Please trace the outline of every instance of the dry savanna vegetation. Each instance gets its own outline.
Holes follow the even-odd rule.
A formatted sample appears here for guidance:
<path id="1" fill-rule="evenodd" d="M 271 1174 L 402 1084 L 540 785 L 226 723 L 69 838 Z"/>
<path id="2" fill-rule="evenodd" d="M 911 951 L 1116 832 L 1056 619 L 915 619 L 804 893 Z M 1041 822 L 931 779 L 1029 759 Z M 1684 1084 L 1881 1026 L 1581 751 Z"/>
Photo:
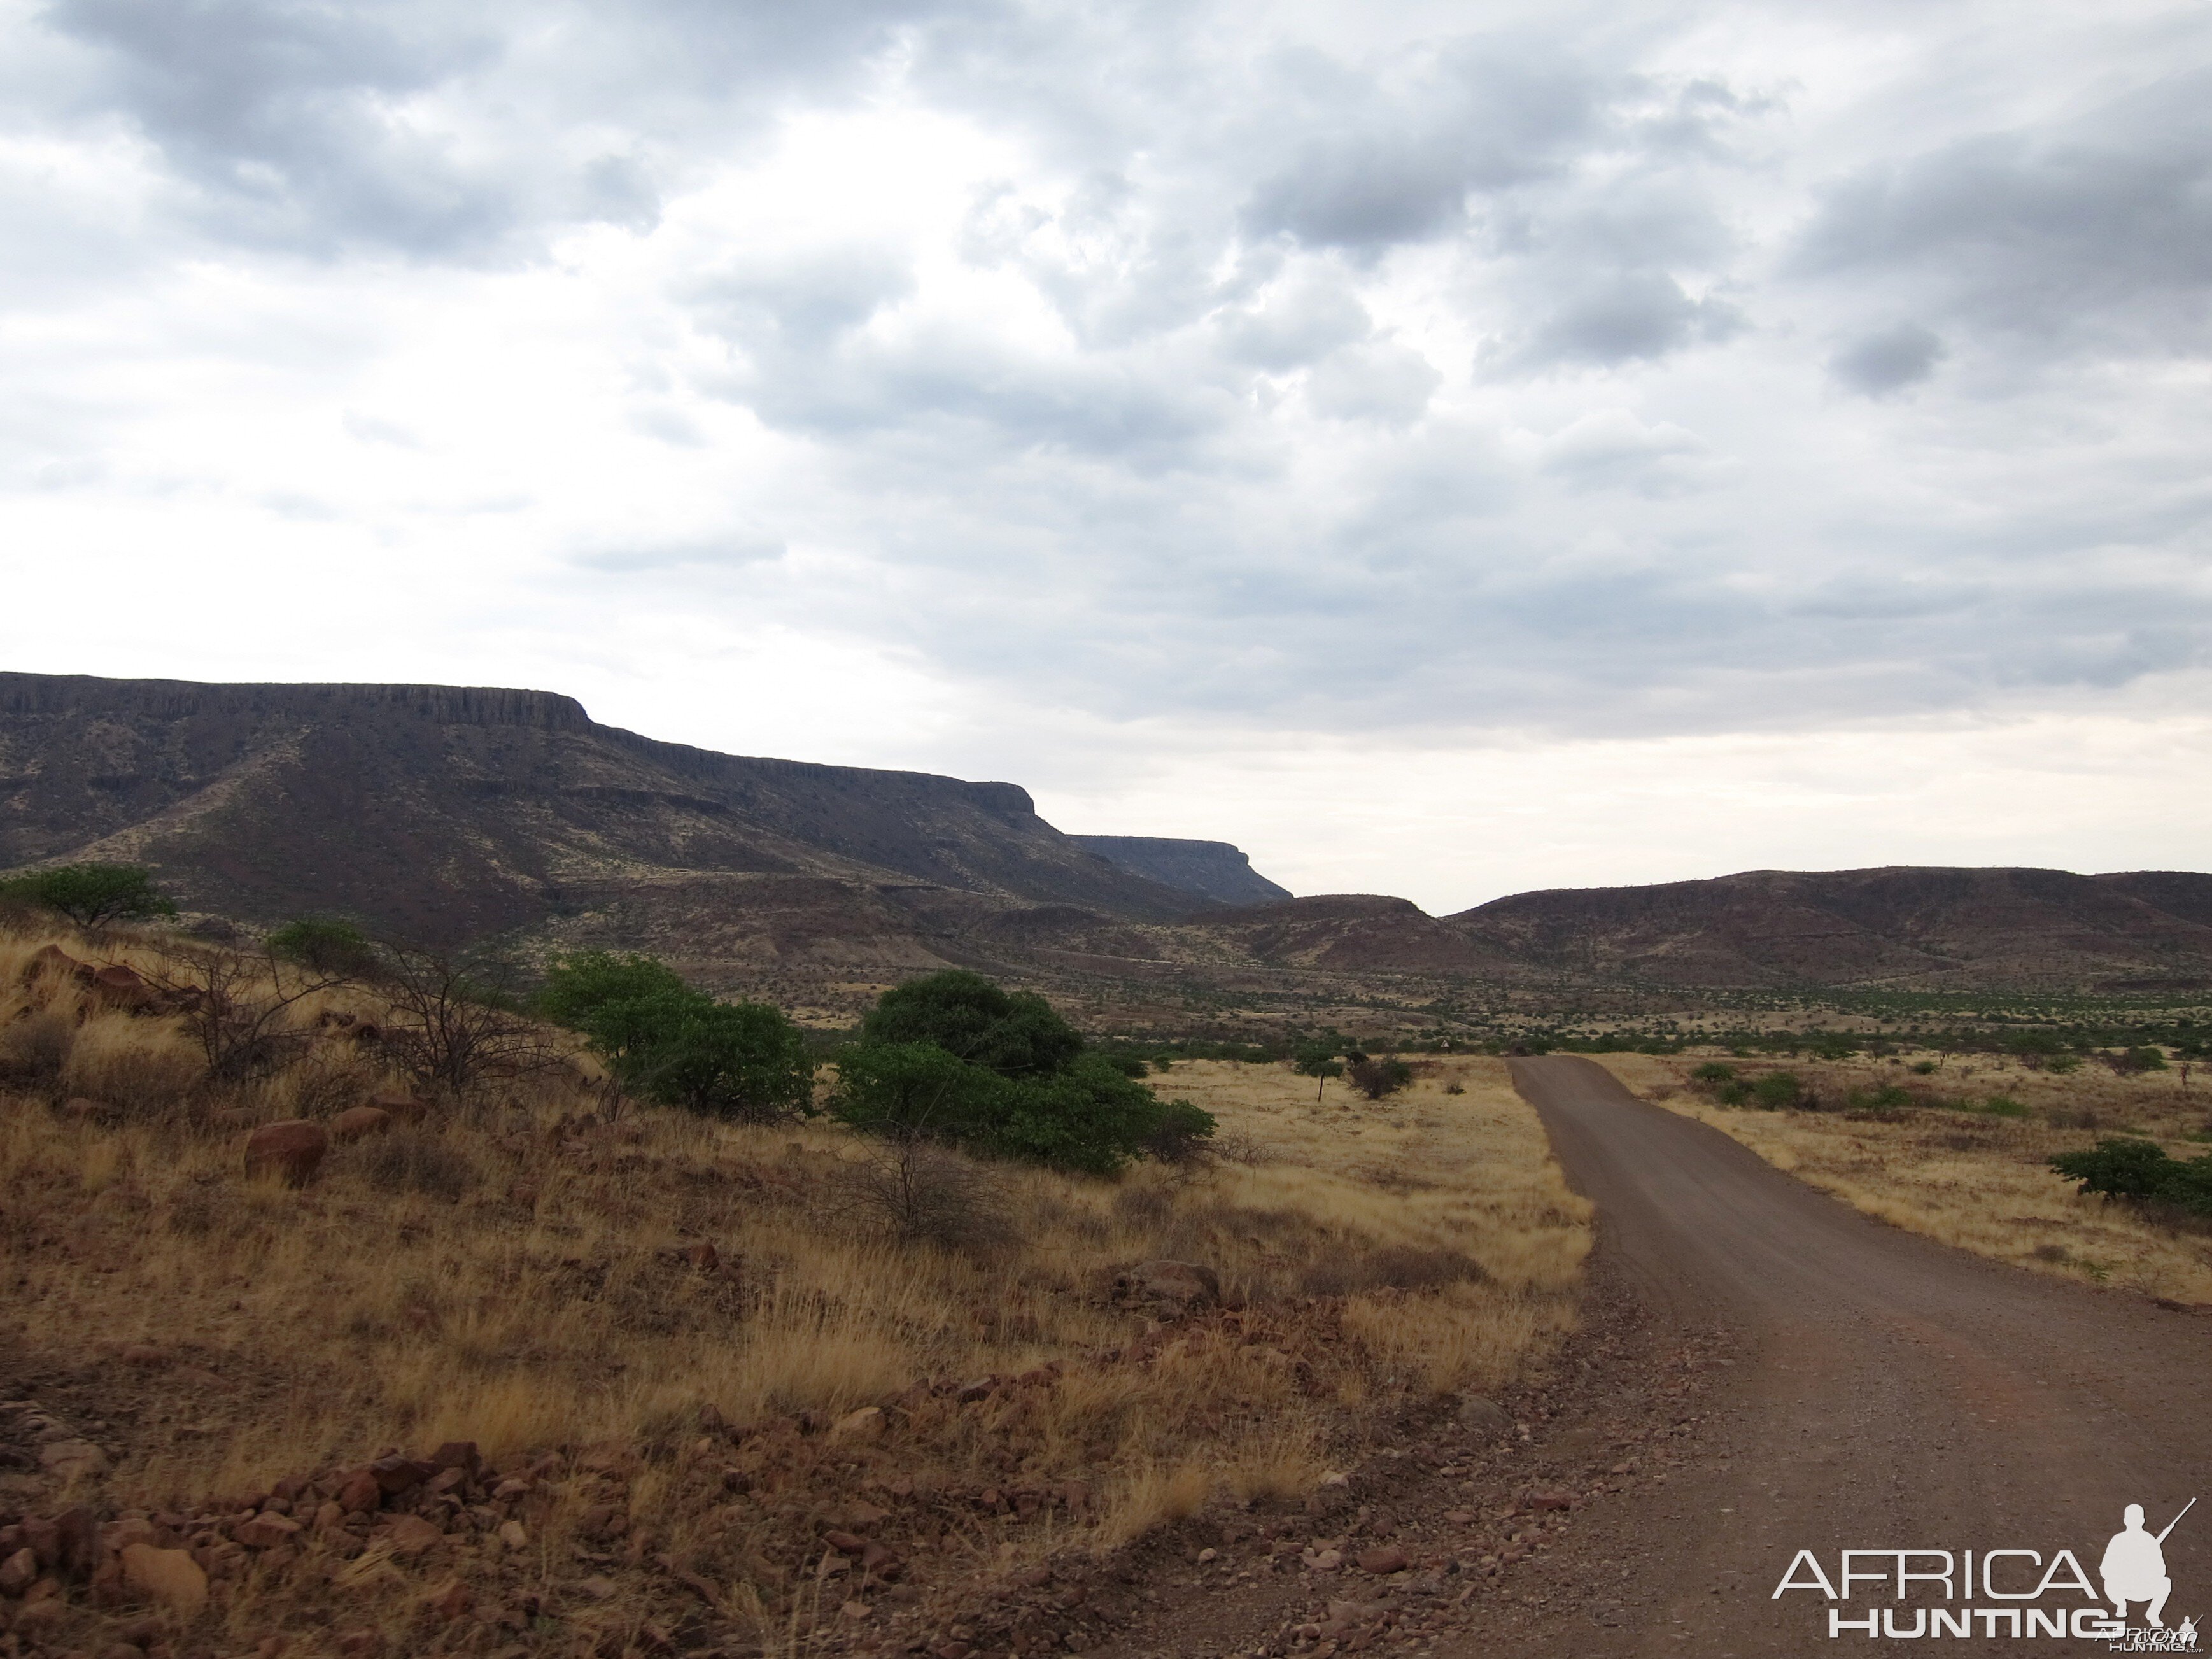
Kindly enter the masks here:
<path id="1" fill-rule="evenodd" d="M 1795 1073 L 1824 1109 L 1770 1109 L 1722 1104 L 1692 1076 L 1711 1056 L 1594 1055 L 1643 1097 L 1719 1127 L 1777 1166 L 1887 1222 L 2001 1261 L 2186 1304 L 2212 1305 L 2212 1230 L 2202 1219 L 2084 1194 L 2048 1166 L 2052 1156 L 2086 1150 L 2107 1135 L 2141 1135 L 2179 1158 L 2203 1153 L 2212 1096 L 2202 1078 L 2186 1085 L 2179 1069 L 2122 1076 L 2096 1065 L 2059 1074 L 2003 1057 L 1904 1054 L 1879 1060 L 1730 1062 L 1747 1083 L 1777 1071 Z"/>
<path id="2" fill-rule="evenodd" d="M 1081 1647 L 1114 1617 L 1106 1598 L 1085 1603 L 1084 1565 L 1206 1505 L 1296 1505 L 1411 1408 L 1498 1386 L 1540 1363 L 1568 1328 L 1589 1226 L 1497 1060 L 1443 1061 L 1380 1103 L 1272 1067 L 1185 1062 L 1164 1083 L 1219 1117 L 1212 1153 L 1096 1180 L 869 1140 L 819 1119 L 745 1125 L 635 1105 L 562 1032 L 455 1003 L 432 964 L 407 986 L 339 979 L 152 933 L 73 933 L 17 926 L 0 957 L 0 1614 L 19 1653 L 215 1654 L 1006 1652 Z M 255 1127 L 294 1119 L 347 1127 L 311 1169 L 245 1160 Z M 94 981 L 55 955 L 133 970 Z"/>

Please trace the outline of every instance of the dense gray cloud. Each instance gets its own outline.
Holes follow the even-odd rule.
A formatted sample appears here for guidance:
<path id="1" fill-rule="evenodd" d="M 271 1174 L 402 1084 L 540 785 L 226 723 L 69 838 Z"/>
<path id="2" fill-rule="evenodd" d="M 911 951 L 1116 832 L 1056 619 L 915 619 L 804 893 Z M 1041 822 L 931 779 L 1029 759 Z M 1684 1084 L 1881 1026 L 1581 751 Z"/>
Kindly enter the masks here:
<path id="1" fill-rule="evenodd" d="M 1893 392 L 1928 379 L 1947 352 L 1942 342 L 1935 333 L 1917 323 L 1905 322 L 1865 335 L 1846 345 L 1830 359 L 1829 368 L 1838 380 L 1852 389 L 1875 397 Z"/>
<path id="2" fill-rule="evenodd" d="M 2212 240 L 2212 27 L 2180 8 L 2136 28 L 1972 5 L 1831 21 L 1850 51 L 1808 48 L 1783 6 L 1501 9 L 1479 33 L 1422 8 L 1060 7 L 1007 0 L 857 0 L 817 5 L 492 0 L 58 0 L 0 39 L 18 93 L 0 157 L 1 295 L 15 314 L 0 486 L 92 546 L 129 544 L 144 501 L 222 548 L 264 507 L 287 548 L 324 523 L 445 570 L 477 558 L 534 617 L 627 613 L 668 619 L 732 653 L 769 633 L 825 641 L 928 683 L 1103 721 L 1184 720 L 1345 732 L 1439 726 L 1668 733 L 1972 711 L 2002 696 L 2102 694 L 2204 668 L 2212 611 L 2198 431 Z M 1969 75 L 1954 60 L 1974 19 L 2007 40 L 2005 64 Z"/>

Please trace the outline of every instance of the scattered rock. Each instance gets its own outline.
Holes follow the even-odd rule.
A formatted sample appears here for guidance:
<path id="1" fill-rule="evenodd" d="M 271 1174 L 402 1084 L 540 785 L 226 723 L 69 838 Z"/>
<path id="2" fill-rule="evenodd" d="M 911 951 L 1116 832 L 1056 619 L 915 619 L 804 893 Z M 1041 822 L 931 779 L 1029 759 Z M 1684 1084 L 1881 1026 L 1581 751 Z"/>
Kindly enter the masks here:
<path id="1" fill-rule="evenodd" d="M 617 1587 L 611 1580 L 603 1576 L 594 1575 L 580 1582 L 577 1588 L 581 1593 L 593 1600 L 605 1601 L 611 1599 L 617 1592 Z"/>
<path id="2" fill-rule="evenodd" d="M 1404 1549 L 1395 1546 L 1383 1546 L 1360 1552 L 1356 1563 L 1362 1571 L 1374 1576 L 1385 1576 L 1407 1570 L 1411 1562 Z"/>
<path id="3" fill-rule="evenodd" d="M 1462 1427 L 1478 1434 L 1489 1437 L 1508 1433 L 1514 1425 L 1510 1415 L 1492 1401 L 1480 1395 L 1468 1395 L 1461 1397 L 1457 1415 Z"/>
<path id="4" fill-rule="evenodd" d="M 680 1252 L 681 1256 L 694 1267 L 702 1271 L 712 1271 L 719 1266 L 720 1259 L 716 1247 L 710 1242 L 703 1241 L 684 1248 Z"/>
<path id="5" fill-rule="evenodd" d="M 339 1491 L 337 1501 L 347 1513 L 372 1513 L 380 1507 L 384 1490 L 381 1483 L 372 1470 L 363 1469 L 356 1472 L 345 1480 Z"/>
<path id="6" fill-rule="evenodd" d="M 383 1110 L 392 1120 L 410 1126 L 421 1123 L 430 1113 L 430 1104 L 409 1093 L 399 1092 L 374 1094 L 367 1103 L 368 1106 Z"/>
<path id="7" fill-rule="evenodd" d="M 394 1454 L 377 1460 L 368 1468 L 382 1492 L 392 1494 L 404 1492 L 422 1483 L 437 1472 L 438 1465 L 410 1459 Z"/>
<path id="8" fill-rule="evenodd" d="M 475 1599 L 472 1590 L 459 1580 L 451 1579 L 428 1593 L 424 1598 L 425 1604 L 443 1619 L 450 1622 L 466 1615 L 474 1607 Z"/>
<path id="9" fill-rule="evenodd" d="M 528 1540 L 526 1530 L 520 1521 L 509 1520 L 500 1525 L 497 1535 L 504 1547 L 510 1550 L 520 1550 L 526 1547 Z"/>
<path id="10" fill-rule="evenodd" d="M 401 1515 L 393 1518 L 389 1528 L 388 1540 L 394 1553 L 403 1555 L 417 1554 L 442 1541 L 445 1534 L 434 1523 L 420 1516 Z"/>
<path id="11" fill-rule="evenodd" d="M 49 1474 L 65 1481 L 94 1477 L 106 1473 L 110 1466 L 106 1455 L 94 1443 L 76 1437 L 56 1440 L 43 1446 L 37 1455 L 40 1467 Z"/>
<path id="12" fill-rule="evenodd" d="M 207 1575 L 188 1551 L 179 1548 L 161 1548 L 144 1542 L 134 1542 L 121 1549 L 123 1581 L 131 1589 L 186 1620 L 196 1617 L 208 1601 Z"/>
<path id="13" fill-rule="evenodd" d="M 1539 1491 L 1531 1492 L 1527 1498 L 1527 1507 L 1532 1510 L 1566 1510 L 1572 1507 L 1575 1499 L 1571 1493 L 1561 1491 Z"/>
<path id="14" fill-rule="evenodd" d="M 428 1460 L 438 1469 L 447 1471 L 461 1471 L 466 1475 L 472 1475 L 483 1466 L 478 1444 L 472 1441 L 457 1441 L 441 1443 Z"/>
<path id="15" fill-rule="evenodd" d="M 1159 1259 L 1137 1264 L 1117 1277 L 1115 1288 L 1123 1299 L 1167 1303 L 1185 1309 L 1212 1304 L 1220 1300 L 1219 1279 L 1214 1270 L 1197 1264 Z"/>
<path id="16" fill-rule="evenodd" d="M 851 1440 L 872 1442 L 880 1438 L 885 1428 L 885 1415 L 880 1407 L 871 1406 L 858 1409 L 840 1419 L 830 1429 L 829 1437 L 831 1441 Z"/>
<path id="17" fill-rule="evenodd" d="M 364 1105 L 352 1108 L 340 1113 L 329 1121 L 329 1133 L 335 1143 L 343 1145 L 388 1131 L 392 1121 L 392 1114 L 381 1107 Z"/>
<path id="18" fill-rule="evenodd" d="M 250 1548 L 264 1549 L 288 1543 L 297 1538 L 302 1529 L 300 1523 L 289 1516 L 264 1511 L 240 1524 L 233 1530 L 233 1536 L 237 1542 Z"/>
<path id="19" fill-rule="evenodd" d="M 286 1120 L 262 1126 L 249 1136 L 245 1149 L 245 1166 L 247 1176 L 276 1176 L 293 1186 L 303 1186 L 312 1180 L 327 1152 L 331 1137 L 322 1126 L 305 1120 Z"/>
<path id="20" fill-rule="evenodd" d="M 0 1595 L 19 1597 L 39 1577 L 40 1565 L 33 1550 L 25 1546 L 0 1562 Z"/>

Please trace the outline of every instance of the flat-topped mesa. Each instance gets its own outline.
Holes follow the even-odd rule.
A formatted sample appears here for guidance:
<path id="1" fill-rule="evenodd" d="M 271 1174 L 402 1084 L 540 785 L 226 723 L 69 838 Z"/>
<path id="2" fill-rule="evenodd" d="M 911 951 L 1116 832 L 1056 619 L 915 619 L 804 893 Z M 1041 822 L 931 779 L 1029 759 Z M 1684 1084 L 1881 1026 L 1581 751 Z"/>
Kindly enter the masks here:
<path id="1" fill-rule="evenodd" d="M 392 684 L 227 684 L 0 674 L 0 870 L 64 861 L 120 860 L 148 866 L 181 906 L 253 923 L 322 912 L 351 915 L 385 936 L 444 947 L 557 926 L 628 929 L 642 905 L 672 939 L 729 938 L 754 951 L 763 915 L 789 915 L 774 950 L 810 958 L 857 934 L 898 938 L 864 959 L 924 960 L 915 939 L 939 924 L 884 910 L 884 893 L 975 895 L 963 916 L 1024 902 L 1070 905 L 1103 915 L 1155 921 L 1189 915 L 1206 901 L 1103 862 L 1037 817 L 1028 792 L 1011 783 L 716 753 L 595 724 L 574 698 L 533 690 Z"/>
<path id="2" fill-rule="evenodd" d="M 1259 904 L 1291 898 L 1291 892 L 1253 870 L 1247 854 L 1231 843 L 1209 840 L 1145 836 L 1079 835 L 1071 838 L 1116 866 L 1164 884 L 1231 905 Z"/>
<path id="3" fill-rule="evenodd" d="M 166 720 L 210 716 L 227 719 L 343 719 L 349 712 L 410 714 L 441 723 L 581 732 L 592 727 L 584 707 L 572 696 L 546 691 L 492 687 L 336 683 L 204 684 L 183 681 L 0 672 L 0 715 L 26 717 L 103 714 Z"/>

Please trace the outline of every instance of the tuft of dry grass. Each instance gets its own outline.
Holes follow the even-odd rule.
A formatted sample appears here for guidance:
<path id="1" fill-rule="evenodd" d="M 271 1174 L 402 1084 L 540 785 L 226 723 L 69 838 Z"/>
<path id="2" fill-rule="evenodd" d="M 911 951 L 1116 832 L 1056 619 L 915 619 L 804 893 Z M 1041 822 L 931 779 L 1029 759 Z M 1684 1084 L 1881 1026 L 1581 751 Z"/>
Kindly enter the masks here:
<path id="1" fill-rule="evenodd" d="M 95 1497 L 106 1510 L 231 1504 L 400 1448 L 471 1439 L 501 1468 L 538 1468 L 530 1559 L 540 1583 L 580 1576 L 577 1550 L 617 1573 L 678 1560 L 756 1643 L 794 1639 L 820 1605 L 816 1528 L 856 1501 L 897 1502 L 912 1584 L 950 1586 L 975 1570 L 1068 1548 L 1108 1551 L 1211 1502 L 1297 1499 L 1413 1401 L 1502 1383 L 1540 1360 L 1569 1328 L 1590 1223 L 1498 1060 L 1453 1060 L 1376 1104 L 1340 1093 L 1317 1107 L 1287 1067 L 1187 1062 L 1161 1085 L 1214 1110 L 1241 1157 L 1138 1169 L 1112 1182 L 937 1156 L 919 1170 L 994 1218 L 981 1232 L 857 1221 L 850 1194 L 881 1187 L 883 1152 L 828 1122 L 741 1126 L 634 1108 L 602 1120 L 603 1082 L 586 1060 L 482 1087 L 419 1125 L 337 1148 L 304 1188 L 245 1180 L 240 1140 L 252 1121 L 331 1115 L 398 1080 L 325 1012 L 389 1017 L 369 988 L 324 992 L 287 1012 L 284 1066 L 250 1084 L 213 1085 L 174 1020 L 90 1012 L 72 984 L 23 986 L 21 969 L 45 938 L 0 941 L 0 1270 L 15 1389 L 91 1422 L 114 1465 Z M 335 1533 L 309 1551 L 307 1578 L 257 1570 L 222 1589 L 220 1616 L 233 1638 L 297 1627 L 329 1578 L 414 1583 L 406 1564 Z M 1116 1297 L 1117 1273 L 1158 1258 L 1201 1263 L 1220 1276 L 1223 1304 L 1183 1311 Z M 152 964 L 155 944 L 58 939 L 73 954 Z M 633 1517 L 621 1553 L 588 1537 L 595 1503 Z M 485 1550 L 483 1583 L 514 1596 L 522 1559 Z M 848 1438 L 836 1425 L 865 1407 L 883 1412 Z M 58 1109 L 78 1089 L 98 1110 Z"/>
<path id="2" fill-rule="evenodd" d="M 2185 1091 L 2176 1073 L 2119 1077 L 2098 1068 L 2053 1075 L 1992 1057 L 1947 1058 L 1936 1073 L 1915 1074 L 1909 1065 L 1938 1058 L 1906 1054 L 1885 1061 L 1735 1063 L 1746 1079 L 1772 1069 L 1795 1072 L 1832 1109 L 1770 1111 L 1721 1106 L 1688 1085 L 1688 1074 L 1705 1056 L 1593 1055 L 1644 1097 L 1720 1128 L 1779 1168 L 1888 1223 L 2013 1265 L 2187 1303 L 2212 1304 L 2212 1237 L 2200 1227 L 2165 1224 L 2134 1207 L 2076 1194 L 2074 1183 L 2047 1168 L 2053 1154 L 2087 1147 L 2105 1134 L 2142 1133 L 2181 1158 L 2200 1154 L 2208 1097 L 2202 1087 Z M 1907 1087 L 1925 1103 L 1871 1112 L 1842 1109 L 1854 1091 L 1867 1098 L 1883 1087 Z M 1991 1097 L 2024 1109 L 2018 1117 L 1989 1112 Z"/>

